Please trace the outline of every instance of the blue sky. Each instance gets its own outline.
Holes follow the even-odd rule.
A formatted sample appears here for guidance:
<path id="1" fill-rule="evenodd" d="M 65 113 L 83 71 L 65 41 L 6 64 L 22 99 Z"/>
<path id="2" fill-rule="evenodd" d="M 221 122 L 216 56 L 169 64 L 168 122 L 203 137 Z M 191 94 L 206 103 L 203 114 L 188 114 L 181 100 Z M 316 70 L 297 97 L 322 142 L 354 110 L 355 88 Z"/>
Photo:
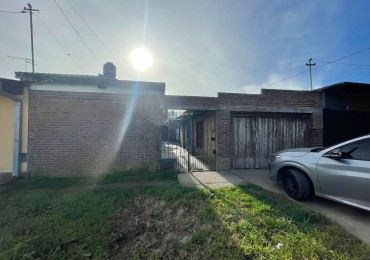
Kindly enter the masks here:
<path id="1" fill-rule="evenodd" d="M 117 78 L 121 79 L 166 82 L 166 94 L 214 96 L 219 92 L 257 93 L 263 88 L 308 90 L 310 86 L 308 68 L 305 64 L 310 57 L 319 66 L 331 61 L 370 47 L 370 20 L 368 16 L 370 9 L 370 0 L 313 0 L 309 1 L 287 0 L 236 0 L 232 1 L 196 0 L 177 1 L 165 0 L 148 1 L 132 0 L 93 0 L 89 1 L 77 0 L 55 0 L 80 34 L 80 38 L 58 8 L 53 0 L 32 0 L 33 8 L 40 9 L 40 13 L 34 15 L 34 25 L 36 72 L 52 73 L 97 75 L 102 72 L 102 65 L 109 60 L 117 65 Z M 0 12 L 0 32 L 2 37 L 0 55 L 0 77 L 14 78 L 14 71 L 25 71 L 25 61 L 7 57 L 31 58 L 29 22 L 29 15 L 20 13 L 12 14 Z M 317 88 L 345 81 L 370 83 L 370 49 L 347 58 L 334 63 L 313 70 L 313 87 Z M 138 74 L 129 62 L 130 51 L 142 45 L 152 54 L 154 62 L 150 69 Z M 0 11 L 21 11 L 28 2 L 15 0 L 0 2 Z M 283 81 L 279 80 L 302 72 L 302 74 Z M 31 64 L 26 64 L 26 70 L 31 72 Z M 81 17 L 87 22 L 93 31 L 82 21 Z"/>

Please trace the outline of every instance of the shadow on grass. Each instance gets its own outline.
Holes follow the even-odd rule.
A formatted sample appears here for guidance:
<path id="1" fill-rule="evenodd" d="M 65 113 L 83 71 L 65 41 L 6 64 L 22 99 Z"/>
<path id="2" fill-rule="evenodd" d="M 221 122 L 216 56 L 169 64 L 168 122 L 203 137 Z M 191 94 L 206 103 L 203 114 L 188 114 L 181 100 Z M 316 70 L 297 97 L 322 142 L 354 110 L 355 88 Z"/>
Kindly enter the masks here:
<path id="1" fill-rule="evenodd" d="M 4 186 L 3 190 L 12 189 L 56 189 L 72 187 L 81 187 L 86 186 L 110 184 L 117 183 L 133 182 L 148 181 L 173 181 L 177 182 L 177 173 L 173 171 L 157 172 L 151 172 L 138 170 L 136 171 L 130 171 L 109 173 L 103 174 L 100 176 L 72 176 L 68 177 L 50 176 L 37 176 L 27 177 L 16 179 L 12 182 Z"/>

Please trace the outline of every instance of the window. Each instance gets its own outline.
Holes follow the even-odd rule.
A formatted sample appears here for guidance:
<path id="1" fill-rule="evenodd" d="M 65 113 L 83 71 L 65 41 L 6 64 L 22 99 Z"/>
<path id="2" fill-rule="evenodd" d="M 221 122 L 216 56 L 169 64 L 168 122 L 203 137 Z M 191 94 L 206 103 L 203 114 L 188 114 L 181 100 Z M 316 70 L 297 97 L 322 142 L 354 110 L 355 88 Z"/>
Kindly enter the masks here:
<path id="1" fill-rule="evenodd" d="M 204 146 L 204 121 L 200 121 L 196 122 L 196 148 L 203 148 Z"/>
<path id="2" fill-rule="evenodd" d="M 363 160 L 370 161 L 370 139 L 366 139 L 361 141 L 360 141 L 349 144 L 342 147 L 341 146 L 342 158 L 346 159 Z"/>

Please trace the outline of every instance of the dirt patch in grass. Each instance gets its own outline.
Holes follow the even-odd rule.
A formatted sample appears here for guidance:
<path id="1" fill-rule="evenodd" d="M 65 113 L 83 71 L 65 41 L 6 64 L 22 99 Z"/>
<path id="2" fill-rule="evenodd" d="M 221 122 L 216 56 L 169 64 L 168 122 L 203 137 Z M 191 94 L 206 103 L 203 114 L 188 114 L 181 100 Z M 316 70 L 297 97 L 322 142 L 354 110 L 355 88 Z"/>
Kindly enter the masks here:
<path id="1" fill-rule="evenodd" d="M 1 193 L 0 206 L 0 259 L 82 259 L 86 258 L 101 259 L 369 259 L 370 247 L 366 245 L 320 215 L 282 197 L 267 193 L 263 190 L 250 184 L 236 188 L 225 188 L 212 191 L 184 188 L 176 185 L 153 187 L 141 187 L 128 190 L 119 188 L 105 189 L 76 189 L 75 185 L 65 189 L 41 189 L 9 190 Z M 41 186 L 38 182 L 33 186 Z"/>
<path id="2" fill-rule="evenodd" d="M 115 259 L 142 257 L 148 258 L 156 256 L 160 258 L 186 257 L 187 252 L 179 247 L 179 245 L 188 243 L 192 235 L 193 230 L 192 226 L 197 226 L 201 228 L 201 223 L 195 216 L 194 209 L 180 207 L 175 209 L 170 204 L 163 200 L 143 197 L 138 197 L 129 203 L 115 214 L 111 219 L 112 228 L 111 232 L 114 238 L 112 245 L 111 243 L 112 257 Z"/>
<path id="3" fill-rule="evenodd" d="M 217 243 L 217 237 L 222 236 L 221 233 L 215 236 L 215 219 L 208 221 L 202 219 L 203 210 L 207 207 L 207 202 L 200 200 L 194 201 L 192 207 L 185 207 L 169 203 L 162 199 L 147 197 L 139 197 L 134 199 L 114 214 L 110 219 L 110 234 L 112 243 L 110 245 L 111 258 L 116 259 L 182 259 L 195 257 L 200 258 L 211 256 L 215 256 L 209 248 L 213 244 Z M 222 241 L 221 247 L 228 248 L 227 251 L 235 256 L 235 252 L 229 242 Z M 216 250 L 215 254 L 220 253 L 217 246 L 213 246 Z M 202 251 L 203 245 L 209 249 Z"/>
<path id="4" fill-rule="evenodd" d="M 261 259 L 367 259 L 369 248 L 317 213 L 309 211 L 297 204 L 288 202 L 283 198 L 272 196 L 253 186 L 246 186 L 241 188 L 220 189 L 211 194 L 193 194 L 183 195 L 174 200 L 165 197 L 139 196 L 131 200 L 111 216 L 109 224 L 110 228 L 110 240 L 109 256 L 114 259 Z"/>

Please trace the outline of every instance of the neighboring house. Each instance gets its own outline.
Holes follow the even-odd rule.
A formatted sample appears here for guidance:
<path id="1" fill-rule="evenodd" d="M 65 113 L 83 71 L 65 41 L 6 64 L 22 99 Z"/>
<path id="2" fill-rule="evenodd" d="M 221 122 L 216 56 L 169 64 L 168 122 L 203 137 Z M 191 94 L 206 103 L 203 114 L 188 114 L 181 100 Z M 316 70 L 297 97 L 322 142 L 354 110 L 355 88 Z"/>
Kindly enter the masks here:
<path id="1" fill-rule="evenodd" d="M 180 126 L 181 146 L 187 148 L 195 158 L 207 163 L 210 169 L 224 170 L 250 168 L 262 168 L 267 167 L 267 159 L 273 152 L 283 149 L 302 146 L 321 146 L 323 129 L 322 114 L 324 104 L 322 91 L 300 91 L 263 89 L 261 94 L 244 94 L 218 93 L 218 97 L 213 98 L 207 97 L 165 96 L 164 101 L 164 107 L 170 109 L 178 109 L 187 110 L 187 116 L 183 116 L 183 121 Z"/>
<path id="2" fill-rule="evenodd" d="M 182 122 L 179 126 L 181 139 L 179 145 L 191 151 L 192 156 L 207 163 L 209 170 L 224 170 L 250 168 L 265 168 L 270 155 L 277 151 L 290 148 L 307 146 L 314 147 L 326 146 L 370 133 L 370 84 L 343 82 L 312 91 L 301 91 L 262 89 L 261 94 L 244 94 L 218 93 L 218 97 L 213 98 L 207 97 L 165 96 L 164 106 L 169 109 L 182 109 L 187 111 L 182 117 Z M 192 170 L 190 163 L 187 167 Z M 193 166 L 194 171 L 198 167 Z"/>
<path id="3" fill-rule="evenodd" d="M 323 113 L 323 126 L 324 130 L 323 135 L 323 145 L 328 146 L 363 135 L 370 133 L 370 84 L 346 82 L 344 82 L 322 88 L 322 90 L 325 95 L 325 107 Z"/>
<path id="4" fill-rule="evenodd" d="M 370 113 L 370 88 L 368 84 L 350 83 L 342 83 L 311 91 L 299 91 L 263 89 L 261 94 L 246 94 L 218 93 L 217 97 L 171 96 L 165 95 L 165 83 L 140 82 L 119 80 L 115 79 L 115 66 L 111 63 L 105 63 L 103 75 L 93 76 L 17 72 L 16 76 L 20 81 L 1 79 L 0 100 L 0 174 L 13 172 L 13 176 L 18 176 L 22 172 L 31 175 L 93 175 L 109 172 L 140 168 L 156 170 L 161 166 L 160 161 L 172 159 L 172 165 L 181 171 L 214 170 L 223 170 L 266 167 L 268 158 L 274 151 L 301 146 L 320 146 L 361 134 L 370 132 L 370 124 L 368 120 Z M 179 112 L 175 117 L 174 111 Z"/>
<path id="5" fill-rule="evenodd" d="M 94 76 L 33 73 L 17 72 L 16 77 L 20 79 L 17 86 L 28 95 L 28 116 L 23 113 L 23 117 L 29 119 L 29 129 L 28 134 L 22 141 L 22 145 L 28 144 L 28 174 L 33 175 L 58 175 L 93 174 L 138 168 L 139 167 L 153 170 L 158 169 L 160 125 L 162 118 L 161 100 L 165 90 L 165 83 L 157 83 L 115 80 L 115 68 L 113 64 L 109 63 L 104 66 L 104 75 Z M 0 169 L 1 172 L 9 171 L 9 151 L 7 151 L 8 158 L 0 158 L 1 163 L 6 165 Z M 9 119 L 6 124 L 1 123 L 0 128 L 6 130 L 11 123 Z"/>
<path id="6" fill-rule="evenodd" d="M 27 152 L 28 122 L 28 92 L 23 83 L 15 80 L 4 79 L 0 79 L 0 183 L 11 178 L 11 176 L 17 177 L 21 175 L 21 172 L 27 172 L 26 157 L 24 156 Z"/>

